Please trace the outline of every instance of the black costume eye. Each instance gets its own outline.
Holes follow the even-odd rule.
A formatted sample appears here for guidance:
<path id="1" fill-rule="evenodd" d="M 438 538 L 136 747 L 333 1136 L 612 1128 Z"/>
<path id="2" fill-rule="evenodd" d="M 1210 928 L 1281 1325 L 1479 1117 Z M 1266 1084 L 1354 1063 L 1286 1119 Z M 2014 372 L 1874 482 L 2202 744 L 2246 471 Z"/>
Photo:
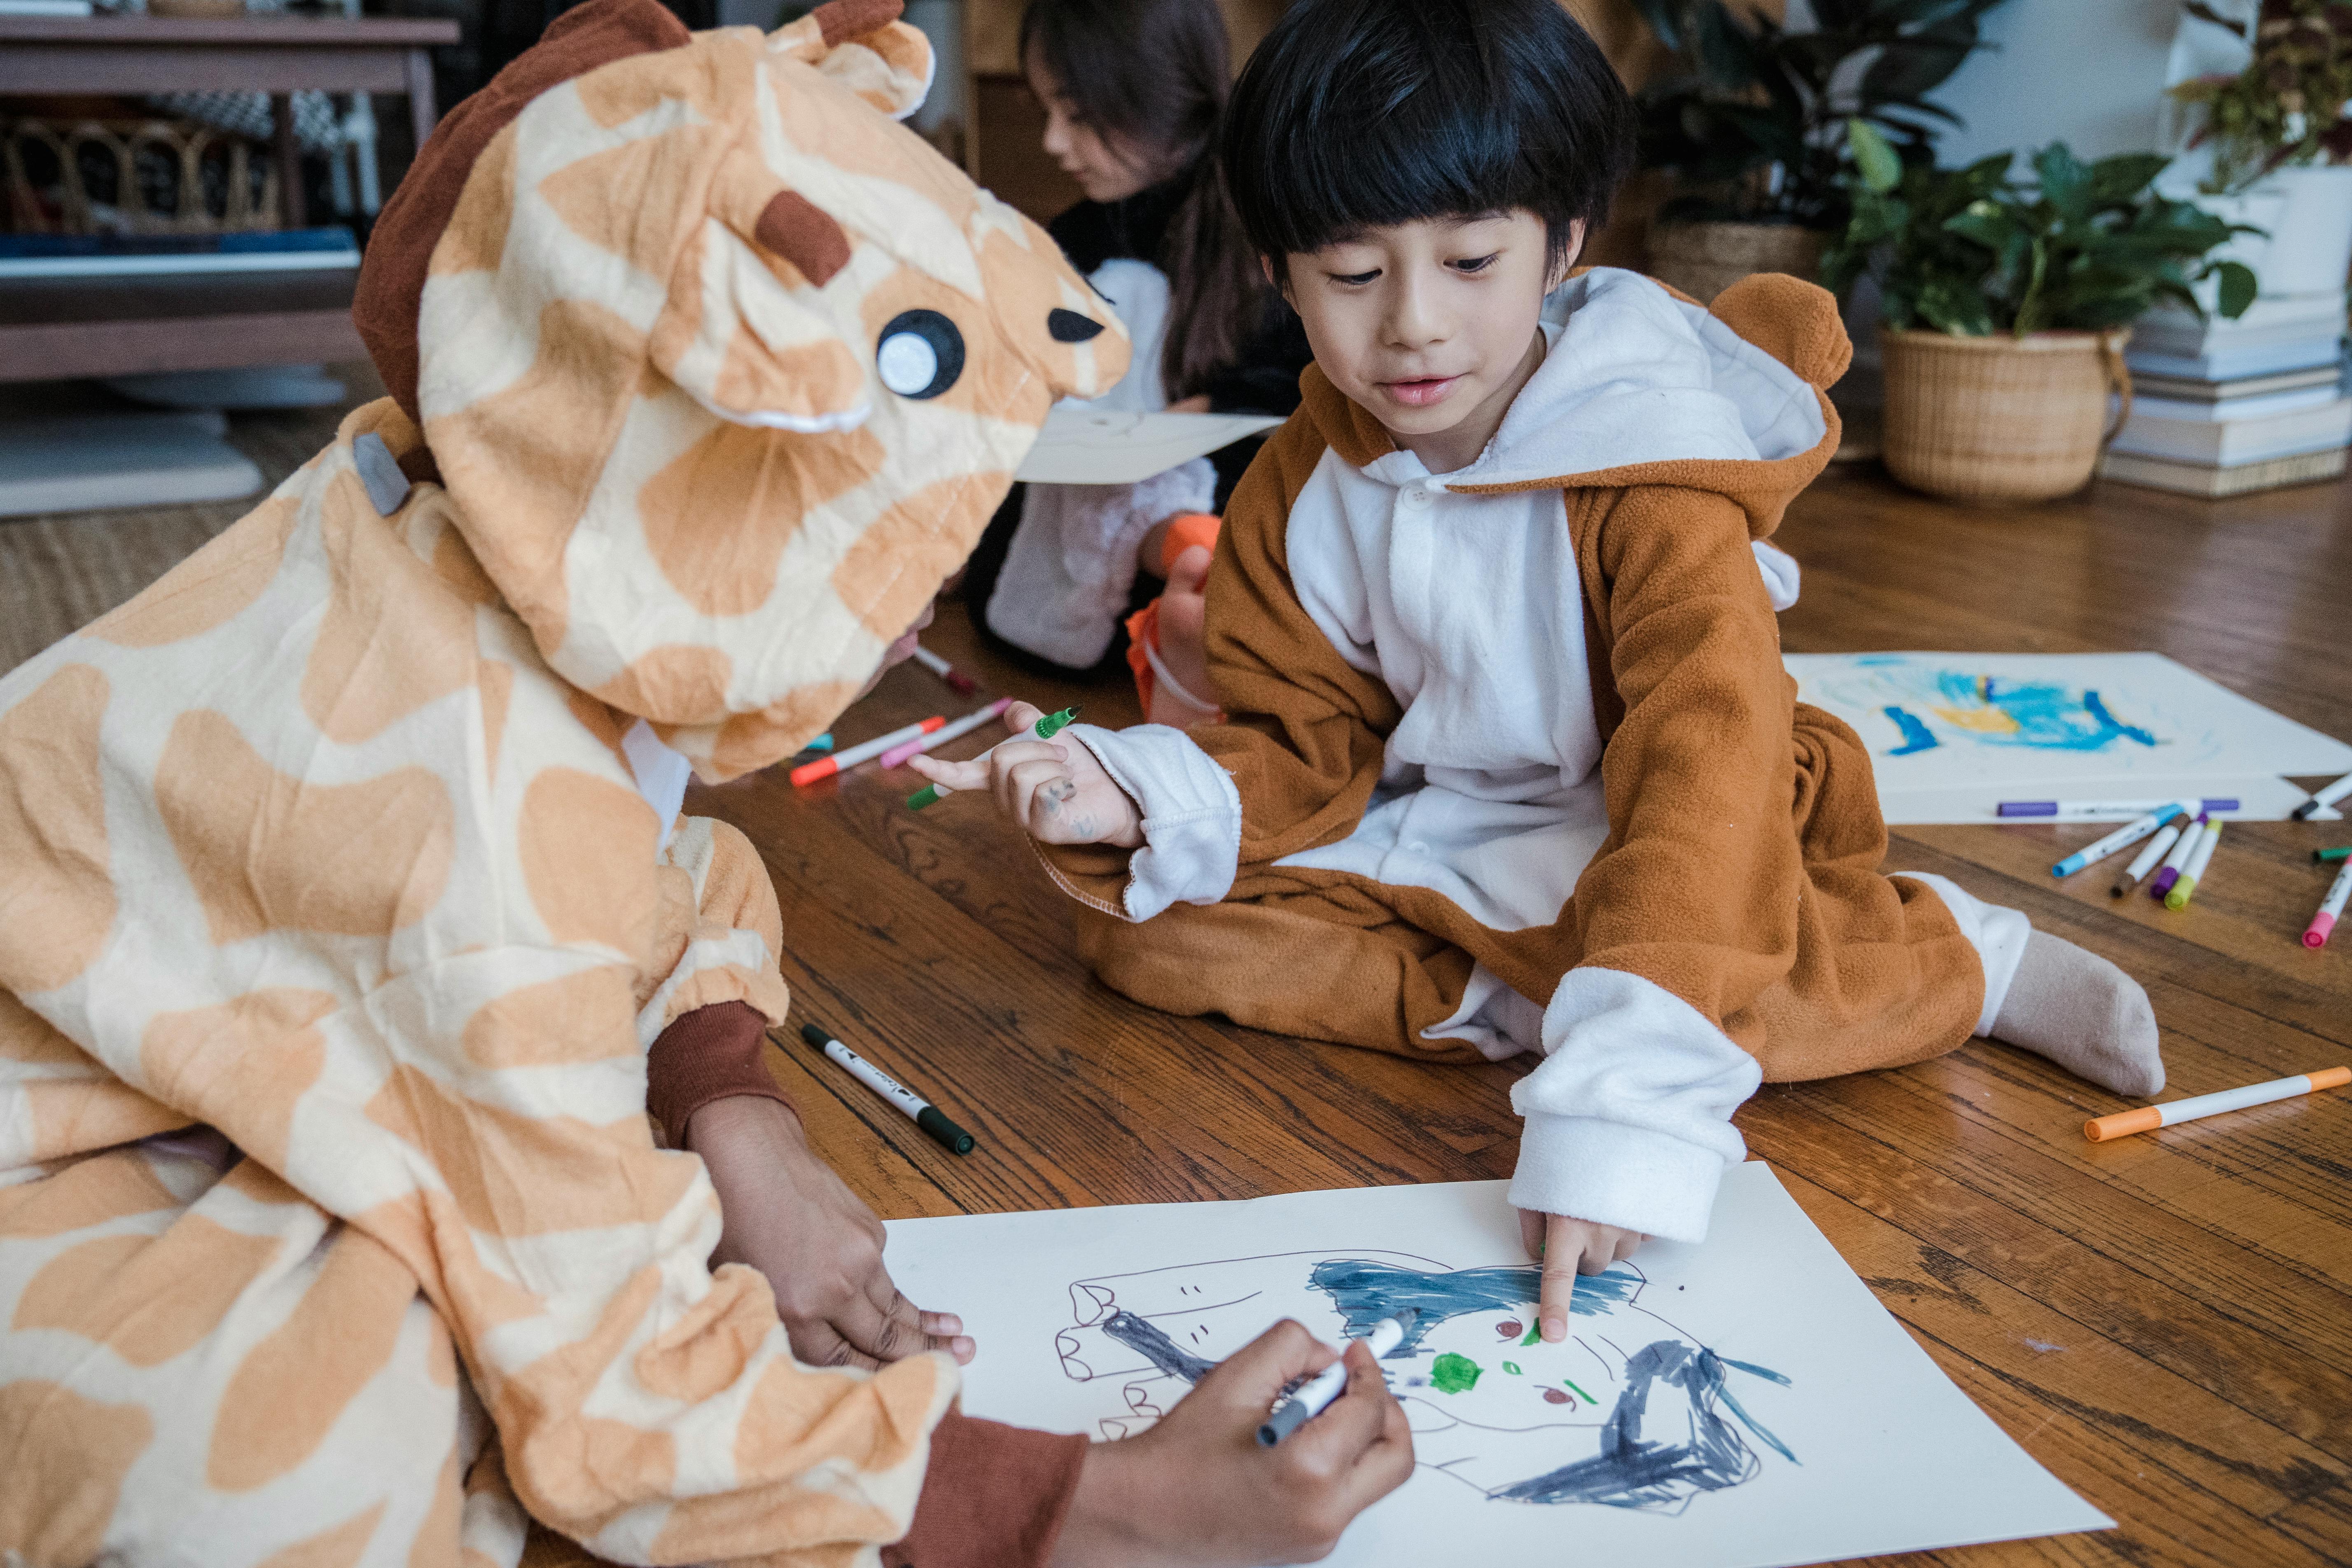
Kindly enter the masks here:
<path id="1" fill-rule="evenodd" d="M 1049 310 L 1048 322 L 1049 333 L 1055 342 L 1073 343 L 1087 342 L 1105 331 L 1103 323 L 1084 315 L 1064 309 L 1056 308 Z"/>
<path id="2" fill-rule="evenodd" d="M 877 346 L 877 365 L 880 381 L 891 391 L 910 399 L 929 399 L 941 395 L 954 385 L 964 365 L 964 343 L 959 330 L 948 317 L 931 310 L 913 310 L 898 314 L 884 328 Z"/>

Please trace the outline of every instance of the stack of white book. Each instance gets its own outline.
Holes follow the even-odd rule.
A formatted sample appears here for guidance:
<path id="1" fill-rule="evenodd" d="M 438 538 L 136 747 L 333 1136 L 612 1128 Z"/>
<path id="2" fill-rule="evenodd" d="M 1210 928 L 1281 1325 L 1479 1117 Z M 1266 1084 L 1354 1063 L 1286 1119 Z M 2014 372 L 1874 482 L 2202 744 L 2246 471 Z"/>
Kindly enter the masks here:
<path id="1" fill-rule="evenodd" d="M 2137 322 L 2126 353 L 2136 394 L 2129 416 L 2101 463 L 2100 474 L 2118 481 L 2197 495 L 2222 496 L 2336 478 L 2346 471 L 2347 447 L 2352 447 L 2352 399 L 2344 390 L 2342 363 L 2347 301 L 2344 292 L 2263 297 L 2235 321 L 2167 308 L 2152 311 Z"/>

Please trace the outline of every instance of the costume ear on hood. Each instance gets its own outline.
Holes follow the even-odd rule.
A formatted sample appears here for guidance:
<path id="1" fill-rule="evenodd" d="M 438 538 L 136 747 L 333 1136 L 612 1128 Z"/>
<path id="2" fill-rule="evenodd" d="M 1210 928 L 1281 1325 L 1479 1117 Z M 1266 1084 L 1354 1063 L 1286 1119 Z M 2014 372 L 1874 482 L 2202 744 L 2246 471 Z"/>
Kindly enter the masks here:
<path id="1" fill-rule="evenodd" d="M 645 720 L 714 782 L 778 761 L 829 725 L 976 542 L 1055 398 L 1106 390 L 1126 368 L 1127 333 L 1040 228 L 990 196 L 893 118 L 912 107 L 931 68 L 921 36 L 896 22 L 897 0 L 835 0 L 773 37 L 731 28 L 615 58 L 542 90 L 480 149 L 432 253 L 416 327 L 420 423 L 461 534 L 551 669 L 592 697 Z M 610 15 L 655 0 L 590 0 Z"/>
<path id="2" fill-rule="evenodd" d="M 807 198 L 784 187 L 753 152 L 738 147 L 723 157 L 712 185 L 711 214 L 682 250 L 671 279 L 669 304 L 653 333 L 654 366 L 712 414 L 740 425 L 810 433 L 854 428 L 870 414 L 865 372 L 853 338 L 857 323 L 829 310 L 821 289 L 847 266 L 854 247 L 845 229 Z"/>

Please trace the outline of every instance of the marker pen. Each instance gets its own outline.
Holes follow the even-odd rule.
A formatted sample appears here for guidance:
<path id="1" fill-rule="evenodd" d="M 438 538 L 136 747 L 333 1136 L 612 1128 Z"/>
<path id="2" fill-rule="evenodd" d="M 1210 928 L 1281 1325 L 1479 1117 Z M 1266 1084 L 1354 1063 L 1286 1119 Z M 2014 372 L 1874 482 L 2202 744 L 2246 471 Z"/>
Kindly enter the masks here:
<path id="1" fill-rule="evenodd" d="M 1074 720 L 1080 709 L 1075 706 L 1041 717 L 1026 733 L 1010 738 L 999 745 L 1020 740 L 1049 740 Z M 908 796 L 906 804 L 913 810 L 922 810 L 944 795 L 954 792 L 952 787 L 934 782 Z M 998 747 L 992 746 L 971 761 L 977 763 L 985 762 Z"/>
<path id="2" fill-rule="evenodd" d="M 1329 1405 L 1346 1385 L 1348 1372 L 1344 1360 L 1335 1362 L 1277 1407 L 1257 1431 L 1257 1442 L 1263 1447 L 1273 1447 L 1297 1427 Z M 1365 1341 L 1376 1361 L 1395 1350 L 1418 1315 L 1413 1310 L 1406 1309 L 1375 1325 Z"/>
<path id="3" fill-rule="evenodd" d="M 802 1037 L 869 1088 L 909 1116 L 925 1133 L 957 1155 L 969 1154 L 976 1145 L 974 1138 L 920 1097 L 879 1070 L 814 1023 L 802 1026 Z"/>

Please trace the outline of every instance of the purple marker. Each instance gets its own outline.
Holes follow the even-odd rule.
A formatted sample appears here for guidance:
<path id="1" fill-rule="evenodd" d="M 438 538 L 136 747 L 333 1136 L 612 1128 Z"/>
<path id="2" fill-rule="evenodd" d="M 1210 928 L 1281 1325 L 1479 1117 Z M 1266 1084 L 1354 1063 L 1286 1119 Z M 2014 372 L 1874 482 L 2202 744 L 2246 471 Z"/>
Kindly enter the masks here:
<path id="1" fill-rule="evenodd" d="M 2168 802 L 2152 800 L 2145 801 L 2013 801 L 1999 803 L 1996 815 L 2003 818 L 2066 818 L 2133 817 L 2154 810 Z M 2207 798 L 2199 803 L 2199 810 L 2207 813 L 2238 811 L 2241 804 L 2238 798 Z"/>
<path id="2" fill-rule="evenodd" d="M 2187 862 L 2204 836 L 2201 831 L 2208 824 L 2208 818 L 2200 813 L 2190 829 L 2183 834 L 2149 884 L 2151 897 L 2160 902 L 2180 876 Z"/>

